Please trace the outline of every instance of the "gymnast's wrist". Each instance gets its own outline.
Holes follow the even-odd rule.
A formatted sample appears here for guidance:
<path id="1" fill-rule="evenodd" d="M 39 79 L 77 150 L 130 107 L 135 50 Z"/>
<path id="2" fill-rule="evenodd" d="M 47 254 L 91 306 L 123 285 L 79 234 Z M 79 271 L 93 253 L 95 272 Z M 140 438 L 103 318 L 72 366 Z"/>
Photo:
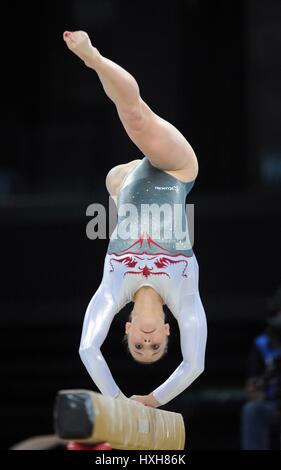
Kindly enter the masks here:
<path id="1" fill-rule="evenodd" d="M 127 399 L 127 397 L 123 394 L 121 390 L 119 390 L 119 392 L 117 396 L 114 398 L 123 399 Z"/>
<path id="2" fill-rule="evenodd" d="M 154 395 L 153 391 L 151 394 L 150 392 L 149 398 L 150 396 L 151 406 L 156 407 L 162 406 L 161 405 L 161 404 L 156 398 Z"/>

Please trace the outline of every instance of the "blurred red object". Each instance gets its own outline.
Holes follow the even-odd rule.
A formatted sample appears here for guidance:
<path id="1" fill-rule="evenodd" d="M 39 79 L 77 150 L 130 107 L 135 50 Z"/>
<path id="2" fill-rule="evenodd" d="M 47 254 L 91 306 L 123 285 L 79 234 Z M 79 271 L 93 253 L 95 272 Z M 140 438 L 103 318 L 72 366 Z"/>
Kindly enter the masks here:
<path id="1" fill-rule="evenodd" d="M 67 446 L 67 450 L 112 450 L 112 448 L 109 443 L 105 442 L 100 443 L 96 444 L 92 444 L 88 445 L 73 441 L 70 441 Z"/>

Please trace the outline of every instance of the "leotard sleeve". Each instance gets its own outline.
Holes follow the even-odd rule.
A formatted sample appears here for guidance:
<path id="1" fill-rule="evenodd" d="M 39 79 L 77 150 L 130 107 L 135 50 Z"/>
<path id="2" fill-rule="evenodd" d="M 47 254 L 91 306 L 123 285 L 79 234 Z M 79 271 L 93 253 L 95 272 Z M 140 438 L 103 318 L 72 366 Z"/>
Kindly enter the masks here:
<path id="1" fill-rule="evenodd" d="M 205 313 L 201 301 L 199 293 L 187 294 L 182 300 L 182 306 L 177 319 L 179 327 L 181 348 L 183 360 L 179 366 L 163 384 L 153 391 L 153 395 L 158 402 L 163 405 L 170 401 L 186 389 L 204 370 L 204 363 L 207 332 L 207 327 Z"/>
<path id="2" fill-rule="evenodd" d="M 108 333 L 111 324 L 115 315 L 118 311 L 109 287 L 103 280 L 98 289 L 92 298 L 87 308 L 84 320 L 79 352 L 82 360 L 90 376 L 102 394 L 113 397 L 123 395 L 113 378 L 108 366 L 102 354 L 100 349 Z"/>

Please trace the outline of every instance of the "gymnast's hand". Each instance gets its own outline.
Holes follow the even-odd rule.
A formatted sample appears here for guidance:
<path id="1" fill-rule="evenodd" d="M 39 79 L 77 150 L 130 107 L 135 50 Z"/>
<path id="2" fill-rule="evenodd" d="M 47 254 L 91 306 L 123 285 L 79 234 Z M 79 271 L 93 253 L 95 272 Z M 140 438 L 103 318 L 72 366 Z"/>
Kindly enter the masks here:
<path id="1" fill-rule="evenodd" d="M 148 406 L 156 408 L 160 406 L 160 404 L 154 397 L 152 393 L 151 394 L 142 396 L 140 395 L 134 395 L 130 397 L 130 399 L 141 403 L 146 406 Z"/>
<path id="2" fill-rule="evenodd" d="M 73 32 L 65 31 L 63 34 L 63 38 L 66 43 L 68 48 L 88 65 L 92 67 L 99 62 L 101 56 L 99 52 L 96 48 L 92 46 L 91 42 L 87 33 L 83 31 L 77 31 Z"/>

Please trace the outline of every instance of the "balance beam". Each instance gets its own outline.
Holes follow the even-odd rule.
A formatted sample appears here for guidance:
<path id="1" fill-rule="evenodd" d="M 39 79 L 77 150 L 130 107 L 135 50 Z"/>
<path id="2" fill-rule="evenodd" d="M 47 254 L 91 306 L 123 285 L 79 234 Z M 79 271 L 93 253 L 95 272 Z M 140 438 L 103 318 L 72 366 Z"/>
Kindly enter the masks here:
<path id="1" fill-rule="evenodd" d="M 125 398 L 112 398 L 87 390 L 65 390 L 59 391 L 56 398 L 54 414 L 54 421 L 56 434 L 63 439 L 76 441 L 85 444 L 91 444 L 107 441 L 114 449 L 133 450 L 183 450 L 185 443 L 185 429 L 182 414 L 170 412 L 149 407 L 135 401 Z"/>

